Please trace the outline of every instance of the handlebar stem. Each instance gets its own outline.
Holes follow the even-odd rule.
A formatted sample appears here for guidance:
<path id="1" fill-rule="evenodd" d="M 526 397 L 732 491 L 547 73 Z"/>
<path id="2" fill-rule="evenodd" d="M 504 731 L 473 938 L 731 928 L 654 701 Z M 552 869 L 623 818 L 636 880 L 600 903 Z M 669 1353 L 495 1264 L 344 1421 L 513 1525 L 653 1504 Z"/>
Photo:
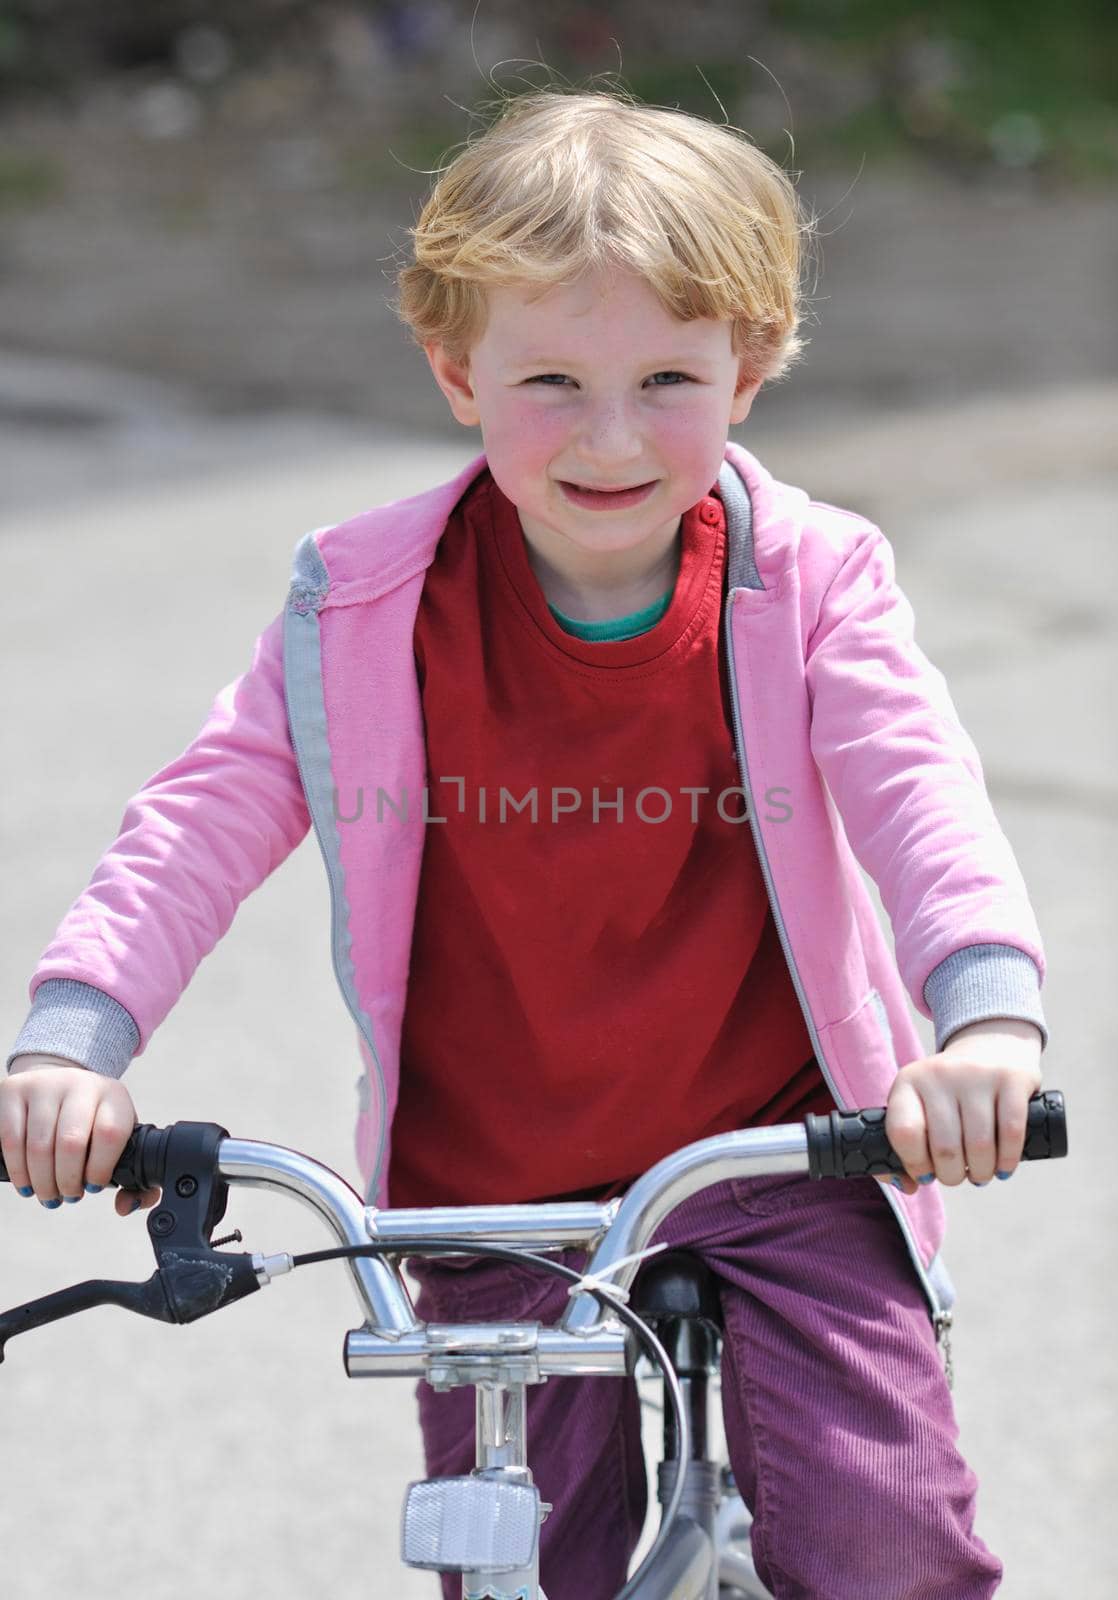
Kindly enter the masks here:
<path id="1" fill-rule="evenodd" d="M 348 1378 L 399 1377 L 436 1378 L 435 1387 L 451 1387 L 483 1381 L 536 1382 L 548 1376 L 624 1376 L 632 1371 L 634 1352 L 625 1329 L 620 1324 L 607 1322 L 586 1335 L 576 1336 L 539 1324 L 428 1325 L 389 1344 L 370 1328 L 349 1331 L 344 1338 L 343 1361 Z"/>

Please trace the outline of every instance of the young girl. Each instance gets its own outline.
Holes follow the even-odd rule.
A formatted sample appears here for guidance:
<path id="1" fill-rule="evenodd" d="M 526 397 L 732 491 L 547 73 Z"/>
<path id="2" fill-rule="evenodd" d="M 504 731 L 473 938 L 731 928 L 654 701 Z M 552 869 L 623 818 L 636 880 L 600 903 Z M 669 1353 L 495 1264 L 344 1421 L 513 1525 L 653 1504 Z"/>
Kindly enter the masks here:
<path id="1" fill-rule="evenodd" d="M 106 1182 L 136 1113 L 119 1081 L 248 895 L 315 825 L 331 885 L 334 963 L 365 1062 L 356 1147 L 370 1202 L 410 1205 L 525 1201 L 617 1192 L 674 1147 L 733 1128 L 792 1120 L 833 1105 L 888 1105 L 887 1129 L 907 1168 L 895 1186 L 769 1178 L 721 1185 L 686 1202 L 662 1233 L 705 1256 L 723 1297 L 725 1418 L 732 1465 L 754 1519 L 756 1567 L 774 1595 L 839 1600 L 975 1600 L 997 1589 L 1001 1565 L 973 1533 L 975 1481 L 962 1459 L 935 1336 L 953 1297 L 939 1254 L 944 1218 L 935 1183 L 982 1183 L 1014 1172 L 1046 1033 L 1039 999 L 1045 957 L 1021 878 L 942 678 L 918 647 L 886 538 L 872 525 L 779 482 L 726 434 L 795 356 L 803 220 L 785 175 L 734 130 L 609 94 L 540 92 L 517 100 L 441 173 L 414 231 L 414 261 L 400 273 L 400 308 L 457 420 L 481 430 L 484 452 L 451 482 L 303 539 L 287 604 L 189 749 L 147 783 L 33 975 L 31 1012 L 0 1086 L 0 1148 L 20 1191 L 52 1206 Z M 532 1467 L 551 1514 L 542 1528 L 541 1581 L 552 1600 L 608 1596 L 621 1586 L 645 1506 L 633 1388 L 555 1379 L 530 1391 Z M 527 1270 L 480 1264 L 424 1266 L 419 1313 L 432 1320 L 555 1318 L 556 1293 Z M 421 1419 L 432 1473 L 467 1472 L 474 1458 L 471 1397 L 422 1390 Z M 857 865 L 876 880 L 895 935 L 891 955 Z M 935 1023 L 935 1054 L 923 1057 L 906 1000 Z"/>

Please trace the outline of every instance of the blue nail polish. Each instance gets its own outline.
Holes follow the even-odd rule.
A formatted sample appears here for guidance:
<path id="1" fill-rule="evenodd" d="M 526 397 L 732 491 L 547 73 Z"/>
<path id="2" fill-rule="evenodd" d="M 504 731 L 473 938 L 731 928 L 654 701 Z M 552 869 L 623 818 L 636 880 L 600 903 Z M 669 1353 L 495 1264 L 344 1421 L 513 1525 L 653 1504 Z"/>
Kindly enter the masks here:
<path id="1" fill-rule="evenodd" d="M 41 1205 L 48 1209 L 57 1209 L 62 1203 L 61 1199 L 57 1198 L 46 1201 L 40 1201 Z"/>
<path id="2" fill-rule="evenodd" d="M 898 1176 L 894 1175 L 891 1179 L 892 1185 L 897 1188 L 903 1190 L 904 1187 L 902 1179 Z"/>
<path id="3" fill-rule="evenodd" d="M 69 1204 L 78 1203 L 80 1196 L 62 1196 L 64 1202 Z"/>
<path id="4" fill-rule="evenodd" d="M 922 1185 L 926 1185 L 935 1181 L 935 1173 L 931 1172 L 920 1176 L 917 1181 Z"/>
<path id="5" fill-rule="evenodd" d="M 1006 1181 L 1014 1175 L 1010 1172 L 999 1171 L 995 1173 L 998 1180 Z"/>
<path id="6" fill-rule="evenodd" d="M 93 1194 L 102 1192 L 104 1186 L 87 1183 L 84 1186 L 86 1193 Z"/>
<path id="7" fill-rule="evenodd" d="M 24 1197 L 29 1197 L 33 1196 L 34 1192 L 33 1188 L 29 1187 L 20 1187 L 17 1192 Z"/>

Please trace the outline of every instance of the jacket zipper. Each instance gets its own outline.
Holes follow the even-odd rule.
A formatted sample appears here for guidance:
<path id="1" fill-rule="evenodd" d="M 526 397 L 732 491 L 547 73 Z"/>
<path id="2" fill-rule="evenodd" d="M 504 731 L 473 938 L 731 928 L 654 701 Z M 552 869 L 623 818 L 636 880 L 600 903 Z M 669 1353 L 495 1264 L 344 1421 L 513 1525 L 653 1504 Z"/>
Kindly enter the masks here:
<path id="1" fill-rule="evenodd" d="M 732 631 L 732 609 L 737 590 L 729 590 L 726 597 L 724 632 L 734 738 L 740 778 L 756 849 L 781 946 L 816 1058 L 828 1087 L 837 1105 L 840 1101 L 834 1080 L 824 1055 L 791 947 L 775 890 L 773 878 L 758 819 L 748 768 L 740 708 Z M 951 1323 L 951 1312 L 941 1305 L 924 1265 L 907 1216 L 900 1202 L 886 1188 L 885 1197 L 892 1208 L 903 1233 L 909 1253 L 930 1306 L 938 1343 L 946 1339 Z"/>
<path id="2" fill-rule="evenodd" d="M 360 1034 L 368 1045 L 376 1073 L 379 1110 L 378 1142 L 374 1167 L 364 1195 L 365 1204 L 375 1204 L 387 1135 L 387 1096 L 383 1072 L 372 1037 L 351 1000 L 341 974 L 338 952 L 338 904 L 334 873 L 316 805 L 312 799 L 313 791 L 308 783 L 303 756 L 303 731 L 298 731 L 289 709 L 288 720 L 297 767 L 310 818 L 326 869 L 331 909 L 331 960 L 336 981 L 344 1002 Z M 364 1071 L 359 1086 L 369 1083 L 369 1075 Z"/>

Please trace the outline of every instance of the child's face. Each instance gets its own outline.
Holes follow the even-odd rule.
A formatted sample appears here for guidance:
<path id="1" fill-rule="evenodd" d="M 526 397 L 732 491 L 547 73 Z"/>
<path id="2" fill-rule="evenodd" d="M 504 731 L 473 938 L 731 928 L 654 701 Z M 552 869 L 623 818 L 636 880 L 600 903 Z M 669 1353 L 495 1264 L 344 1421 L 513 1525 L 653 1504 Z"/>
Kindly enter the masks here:
<path id="1" fill-rule="evenodd" d="M 527 289 L 504 287 L 488 290 L 488 324 L 465 364 L 453 362 L 437 343 L 426 347 L 433 371 L 459 422 L 480 427 L 490 470 L 503 493 L 517 506 L 527 542 L 554 558 L 566 551 L 584 573 L 597 553 L 614 565 L 623 552 L 663 551 L 683 513 L 708 493 L 720 472 L 728 425 L 745 420 L 760 383 L 746 384 L 739 360 L 731 350 L 731 323 L 708 320 L 681 321 L 668 312 L 643 280 L 629 273 L 587 274 L 577 285 L 555 287 L 529 305 Z M 629 489 L 648 485 L 643 495 L 613 502 L 602 495 L 590 500 L 572 491 Z"/>

